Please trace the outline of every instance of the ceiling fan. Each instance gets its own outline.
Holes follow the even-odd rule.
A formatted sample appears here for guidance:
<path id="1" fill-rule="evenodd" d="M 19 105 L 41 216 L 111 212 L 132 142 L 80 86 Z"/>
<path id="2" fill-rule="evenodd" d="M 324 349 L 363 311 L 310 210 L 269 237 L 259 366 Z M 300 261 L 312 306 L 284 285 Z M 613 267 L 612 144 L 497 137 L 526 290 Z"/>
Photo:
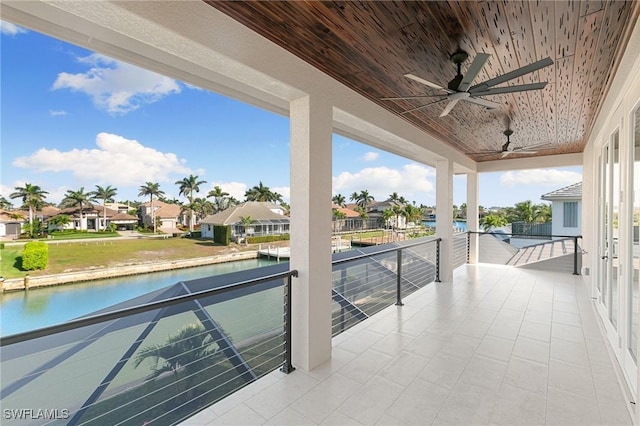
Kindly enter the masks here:
<path id="1" fill-rule="evenodd" d="M 481 98 L 483 96 L 488 96 L 516 92 L 543 89 L 548 83 L 543 82 L 501 87 L 492 87 L 543 68 L 553 64 L 553 60 L 549 57 L 472 86 L 471 85 L 491 55 L 484 53 L 479 53 L 468 68 L 466 75 L 462 75 L 461 70 L 462 65 L 468 58 L 467 52 L 459 49 L 449 58 L 457 67 L 457 75 L 448 83 L 446 88 L 410 73 L 403 75 L 408 78 L 432 88 L 446 92 L 438 95 L 425 95 L 381 98 L 381 100 L 399 100 L 418 99 L 432 97 L 442 97 L 442 99 L 414 108 L 404 111 L 400 114 L 407 114 L 434 104 L 446 101 L 450 101 L 440 115 L 440 117 L 446 116 L 460 100 L 480 105 L 490 109 L 498 108 L 501 104 Z"/>
<path id="2" fill-rule="evenodd" d="M 510 136 L 514 133 L 511 129 L 507 128 L 503 133 L 507 139 L 505 143 L 502 146 L 500 150 L 492 150 L 470 153 L 467 155 L 493 155 L 502 154 L 502 158 L 504 158 L 511 154 L 533 154 L 537 153 L 537 149 L 547 146 L 549 144 L 539 144 L 526 147 L 515 147 L 511 146 Z"/>

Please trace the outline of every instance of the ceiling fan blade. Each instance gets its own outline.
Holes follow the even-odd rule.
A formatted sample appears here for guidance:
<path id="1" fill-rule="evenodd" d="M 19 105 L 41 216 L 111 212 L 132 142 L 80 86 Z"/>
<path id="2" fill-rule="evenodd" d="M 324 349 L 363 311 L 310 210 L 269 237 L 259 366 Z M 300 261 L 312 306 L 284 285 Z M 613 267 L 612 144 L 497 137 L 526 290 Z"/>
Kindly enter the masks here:
<path id="1" fill-rule="evenodd" d="M 543 89 L 547 84 L 547 82 L 540 82 L 538 83 L 534 83 L 521 85 L 511 86 L 492 88 L 485 90 L 470 90 L 471 96 L 484 96 L 501 94 L 508 93 L 526 91 Z"/>
<path id="2" fill-rule="evenodd" d="M 440 115 L 440 117 L 443 117 L 449 114 L 449 113 L 457 103 L 459 101 L 456 99 L 452 100 L 451 100 L 447 106 L 445 108 Z"/>
<path id="3" fill-rule="evenodd" d="M 467 71 L 458 88 L 458 91 L 466 91 L 471 85 L 491 55 L 484 53 L 479 53 L 474 59 Z"/>
<path id="4" fill-rule="evenodd" d="M 450 93 L 452 92 L 448 89 L 443 87 L 437 84 L 424 79 L 420 77 L 414 75 L 410 73 L 408 73 L 404 75 L 405 77 L 413 80 L 420 83 L 432 88 L 445 91 Z"/>
<path id="5" fill-rule="evenodd" d="M 502 154 L 502 156 L 500 157 L 504 158 L 513 153 L 512 151 L 503 151 Z"/>
<path id="6" fill-rule="evenodd" d="M 401 112 L 401 115 L 407 114 L 418 110 L 443 101 L 447 100 L 446 96 L 445 98 L 414 108 Z"/>
<path id="7" fill-rule="evenodd" d="M 444 94 L 440 94 L 438 95 L 418 95 L 414 96 L 394 97 L 388 97 L 380 98 L 380 100 L 402 100 L 419 99 L 433 97 L 440 97 L 447 96 Z"/>
<path id="8" fill-rule="evenodd" d="M 472 87 L 470 90 L 480 89 L 476 91 L 486 90 L 488 88 L 505 82 L 524 75 L 540 69 L 553 64 L 553 60 L 549 57 L 541 60 L 509 72 L 502 75 L 486 81 Z"/>
<path id="9" fill-rule="evenodd" d="M 512 153 L 525 154 L 536 154 L 537 152 L 538 151 L 526 150 L 521 150 L 513 149 L 515 150 L 511 151 Z"/>
<path id="10" fill-rule="evenodd" d="M 481 98 L 477 98 L 472 96 L 465 98 L 462 100 L 469 102 L 483 106 L 490 109 L 494 109 L 498 108 L 502 105 L 501 104 L 491 101 L 486 100 Z"/>

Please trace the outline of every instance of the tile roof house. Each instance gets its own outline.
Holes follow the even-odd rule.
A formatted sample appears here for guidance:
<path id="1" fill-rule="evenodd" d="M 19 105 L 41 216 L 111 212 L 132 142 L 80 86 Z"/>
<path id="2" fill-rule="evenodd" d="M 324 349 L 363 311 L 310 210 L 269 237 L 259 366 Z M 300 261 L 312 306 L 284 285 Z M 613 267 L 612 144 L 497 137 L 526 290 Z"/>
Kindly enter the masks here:
<path id="1" fill-rule="evenodd" d="M 551 201 L 552 205 L 552 235 L 573 236 L 582 235 L 582 229 L 581 217 L 582 213 L 582 181 L 575 184 L 550 192 L 541 196 L 541 200 Z"/>
<path id="2" fill-rule="evenodd" d="M 177 204 L 166 203 L 159 200 L 153 200 L 153 216 L 158 222 L 158 230 L 170 234 L 183 232 L 179 227 L 186 223 L 185 219 L 186 215 L 181 206 Z M 153 222 L 150 202 L 145 202 L 140 205 L 139 210 L 139 215 L 143 223 L 152 228 Z"/>
<path id="3" fill-rule="evenodd" d="M 213 215 L 209 215 L 200 221 L 201 225 L 202 238 L 213 238 L 213 225 L 222 225 L 231 226 L 231 232 L 232 238 L 238 239 L 239 237 L 247 235 L 254 235 L 285 234 L 289 232 L 290 222 L 289 217 L 285 216 L 282 209 L 271 203 L 250 201 L 242 203 L 224 210 Z M 243 223 L 243 218 L 250 218 L 252 219 L 251 225 L 246 227 Z"/>
<path id="4" fill-rule="evenodd" d="M 0 210 L 0 239 L 15 239 L 19 237 L 21 233 L 22 225 L 28 222 L 28 213 L 20 211 L 12 211 Z"/>

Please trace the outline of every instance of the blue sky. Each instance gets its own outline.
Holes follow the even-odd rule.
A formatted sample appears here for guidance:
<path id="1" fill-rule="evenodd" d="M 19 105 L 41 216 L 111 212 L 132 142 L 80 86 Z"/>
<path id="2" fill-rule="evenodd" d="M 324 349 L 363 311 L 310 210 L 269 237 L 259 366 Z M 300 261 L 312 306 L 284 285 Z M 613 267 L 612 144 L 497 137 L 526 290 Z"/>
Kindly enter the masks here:
<path id="1" fill-rule="evenodd" d="M 0 195 L 8 197 L 15 187 L 30 182 L 49 192 L 47 201 L 58 203 L 67 190 L 94 190 L 96 185 L 117 187 L 117 200 L 138 200 L 139 186 L 148 181 L 157 182 L 169 198 L 178 198 L 178 189 L 174 182 L 193 173 L 206 182 L 198 195 L 203 196 L 216 184 L 242 201 L 245 190 L 261 182 L 289 199 L 289 119 L 189 85 L 1 21 L 1 114 L 2 126 Z M 349 194 L 366 189 L 379 201 L 396 191 L 409 200 L 430 205 L 435 205 L 435 173 L 434 169 L 334 134 L 333 151 L 333 193 Z M 541 194 L 581 181 L 581 167 L 480 174 L 480 204 L 486 207 L 511 205 L 528 199 L 538 204 Z M 454 180 L 454 204 L 465 203 L 466 179 L 457 176 Z"/>

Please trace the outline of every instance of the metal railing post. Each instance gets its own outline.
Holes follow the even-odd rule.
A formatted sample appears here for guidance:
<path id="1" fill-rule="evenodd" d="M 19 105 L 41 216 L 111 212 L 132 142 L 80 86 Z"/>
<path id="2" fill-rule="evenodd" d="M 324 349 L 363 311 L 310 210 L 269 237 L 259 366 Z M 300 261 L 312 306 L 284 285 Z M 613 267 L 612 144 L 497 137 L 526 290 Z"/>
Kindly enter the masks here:
<path id="1" fill-rule="evenodd" d="M 281 371 L 288 374 L 295 370 L 292 364 L 292 331 L 291 320 L 292 294 L 291 296 L 292 288 L 292 276 L 298 277 L 297 270 L 292 274 L 287 276 L 286 281 L 286 295 L 285 318 L 285 359 Z"/>
<path id="2" fill-rule="evenodd" d="M 574 249 L 573 268 L 573 275 L 579 275 L 578 270 L 578 244 L 577 239 L 578 241 L 578 236 L 574 236 L 573 238 L 574 242 Z"/>
<path id="3" fill-rule="evenodd" d="M 441 240 L 439 237 L 436 241 L 436 266 L 435 264 L 436 269 L 436 273 L 435 282 L 441 282 L 440 277 L 440 244 Z"/>
<path id="4" fill-rule="evenodd" d="M 403 306 L 401 296 L 402 264 L 402 249 L 398 249 L 397 254 L 397 297 L 396 306 Z"/>
<path id="5" fill-rule="evenodd" d="M 466 248 L 467 249 L 466 254 L 466 263 L 469 263 L 470 257 L 470 253 L 471 241 L 470 243 L 471 235 L 472 235 L 470 231 L 467 231 L 467 235 Z"/>

